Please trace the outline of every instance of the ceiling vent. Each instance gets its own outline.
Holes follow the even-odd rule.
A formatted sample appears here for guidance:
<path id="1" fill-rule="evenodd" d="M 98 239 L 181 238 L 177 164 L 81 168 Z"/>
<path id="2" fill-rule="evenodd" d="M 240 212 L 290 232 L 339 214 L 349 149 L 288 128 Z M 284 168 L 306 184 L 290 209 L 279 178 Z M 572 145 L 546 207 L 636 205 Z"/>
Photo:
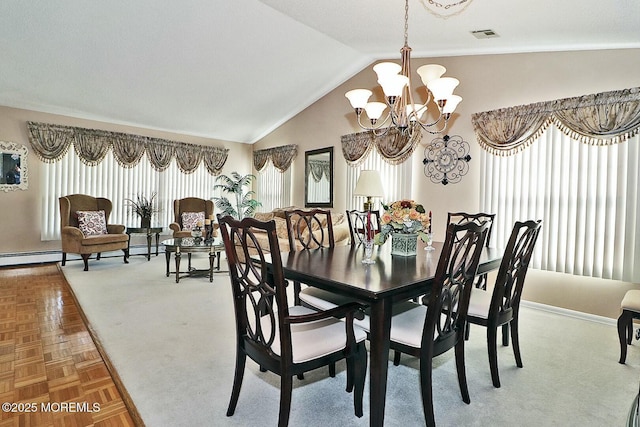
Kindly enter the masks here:
<path id="1" fill-rule="evenodd" d="M 478 39 L 496 38 L 500 36 L 494 31 L 490 29 L 486 29 L 484 30 L 479 30 L 471 31 L 471 34 Z"/>

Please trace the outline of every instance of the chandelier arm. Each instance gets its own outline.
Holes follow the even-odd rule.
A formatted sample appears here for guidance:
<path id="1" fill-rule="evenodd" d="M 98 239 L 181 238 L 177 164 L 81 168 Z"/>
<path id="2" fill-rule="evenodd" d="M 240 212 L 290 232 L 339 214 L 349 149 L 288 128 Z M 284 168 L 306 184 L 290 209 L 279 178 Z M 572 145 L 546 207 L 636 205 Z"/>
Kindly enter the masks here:
<path id="1" fill-rule="evenodd" d="M 443 120 L 443 115 L 441 115 L 436 121 L 431 123 L 425 124 L 420 121 L 415 122 L 422 128 L 422 129 L 431 134 L 437 134 L 442 133 L 446 130 L 448 122 L 449 121 L 445 119 Z M 429 129 L 432 127 L 436 125 L 442 121 L 443 123 L 442 128 L 434 131 L 434 130 Z"/>

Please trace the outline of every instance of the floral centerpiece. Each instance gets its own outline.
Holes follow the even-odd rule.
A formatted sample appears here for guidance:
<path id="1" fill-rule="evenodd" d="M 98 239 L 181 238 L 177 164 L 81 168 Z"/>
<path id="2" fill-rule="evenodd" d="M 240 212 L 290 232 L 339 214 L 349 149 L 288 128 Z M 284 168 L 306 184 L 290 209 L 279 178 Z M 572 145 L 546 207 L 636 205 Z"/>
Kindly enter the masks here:
<path id="1" fill-rule="evenodd" d="M 130 199 L 125 199 L 131 209 L 133 213 L 137 214 L 141 218 L 141 227 L 149 227 L 151 219 L 153 214 L 160 212 L 160 208 L 156 205 L 155 200 L 157 196 L 157 192 L 153 192 L 150 198 L 139 194 L 136 196 L 136 200 Z"/>
<path id="2" fill-rule="evenodd" d="M 415 234 L 426 242 L 427 238 L 427 233 L 430 228 L 430 219 L 423 206 L 412 200 L 399 200 L 388 205 L 382 204 L 385 211 L 381 217 L 381 223 L 380 232 L 374 236 L 374 243 L 380 245 L 385 243 L 390 234 L 398 233 L 403 234 Z"/>

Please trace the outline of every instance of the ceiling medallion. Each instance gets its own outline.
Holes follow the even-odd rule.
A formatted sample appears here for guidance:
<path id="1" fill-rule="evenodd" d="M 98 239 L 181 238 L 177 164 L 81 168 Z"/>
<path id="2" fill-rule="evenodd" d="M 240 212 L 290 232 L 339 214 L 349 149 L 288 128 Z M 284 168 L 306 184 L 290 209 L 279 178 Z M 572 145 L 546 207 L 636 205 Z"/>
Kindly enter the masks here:
<path id="1" fill-rule="evenodd" d="M 423 162 L 425 175 L 434 183 L 441 183 L 446 186 L 449 183 L 456 183 L 460 182 L 462 177 L 468 173 L 469 167 L 468 162 L 472 159 L 469 154 L 470 148 L 469 143 L 463 140 L 462 137 L 456 135 L 452 137 L 445 135 L 444 137 L 434 139 L 430 144 L 426 146 Z"/>

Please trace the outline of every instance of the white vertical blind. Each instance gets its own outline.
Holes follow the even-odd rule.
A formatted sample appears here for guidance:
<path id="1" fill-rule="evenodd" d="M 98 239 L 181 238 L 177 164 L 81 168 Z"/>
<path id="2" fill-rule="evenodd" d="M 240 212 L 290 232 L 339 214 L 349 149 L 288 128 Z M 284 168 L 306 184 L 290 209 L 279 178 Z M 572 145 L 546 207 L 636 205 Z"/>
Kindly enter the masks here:
<path id="1" fill-rule="evenodd" d="M 382 199 L 374 199 L 374 207 L 381 208 L 380 202 L 389 203 L 398 200 L 411 198 L 411 161 L 406 161 L 398 165 L 392 165 L 384 161 L 376 150 L 372 150 L 366 159 L 359 165 L 355 167 L 348 167 L 346 183 L 347 189 L 346 193 L 347 201 L 346 205 L 348 210 L 357 209 L 361 210 L 366 199 L 364 196 L 354 196 L 353 193 L 361 170 L 377 170 L 380 174 L 384 189 L 385 197 Z"/>
<path id="2" fill-rule="evenodd" d="M 262 203 L 262 207 L 257 208 L 261 212 L 269 212 L 276 208 L 291 206 L 291 179 L 293 166 L 289 167 L 285 172 L 280 172 L 272 163 L 269 159 L 268 164 L 258 173 L 256 181 L 257 186 L 256 193 L 256 199 Z"/>
<path id="3" fill-rule="evenodd" d="M 152 220 L 153 225 L 167 227 L 173 220 L 173 200 L 188 197 L 196 197 L 210 199 L 220 194 L 214 194 L 215 177 L 208 173 L 203 164 L 193 174 L 185 174 L 180 171 L 174 159 L 164 172 L 156 172 L 144 155 L 138 165 L 132 168 L 123 168 L 116 162 L 110 150 L 102 162 L 95 166 L 86 166 L 78 159 L 72 145 L 64 159 L 43 166 L 42 181 L 43 194 L 42 207 L 42 240 L 60 240 L 60 228 L 59 197 L 72 194 L 87 194 L 97 197 L 104 197 L 112 201 L 113 208 L 109 223 L 139 226 L 139 218 L 133 214 L 127 204 L 126 199 L 136 199 L 138 194 L 149 198 L 156 191 L 156 200 L 161 210 Z"/>
<path id="4" fill-rule="evenodd" d="M 575 141 L 552 126 L 528 148 L 513 156 L 501 157 L 482 151 L 481 211 L 497 213 L 492 236 L 497 245 L 505 245 L 514 222 L 518 220 L 543 219 L 543 227 L 532 262 L 532 267 L 571 274 L 640 282 L 640 269 L 637 260 L 640 255 L 639 223 L 640 219 L 640 200 L 638 196 L 640 144 L 640 136 L 636 136 L 623 143 L 606 146 L 594 146 Z"/>

